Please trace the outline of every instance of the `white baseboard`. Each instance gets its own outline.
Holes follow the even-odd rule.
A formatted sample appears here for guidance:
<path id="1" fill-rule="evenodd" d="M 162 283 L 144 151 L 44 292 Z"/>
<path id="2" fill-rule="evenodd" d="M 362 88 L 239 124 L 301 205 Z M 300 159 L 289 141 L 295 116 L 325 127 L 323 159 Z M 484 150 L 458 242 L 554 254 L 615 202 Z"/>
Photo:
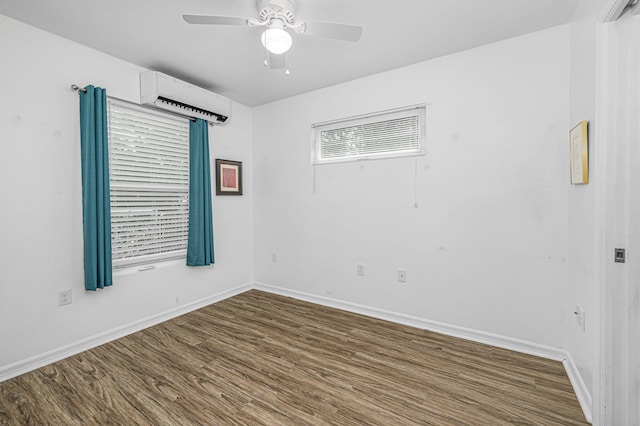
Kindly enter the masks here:
<path id="1" fill-rule="evenodd" d="M 586 419 L 590 423 L 592 423 L 592 397 L 570 353 L 566 352 L 566 358 L 562 361 L 575 393 Z"/>
<path id="2" fill-rule="evenodd" d="M 1 382 L 79 353 L 93 348 L 168 320 L 247 291 L 253 288 L 252 283 L 248 283 L 175 308 L 98 334 L 35 356 L 4 366 L 0 368 L 0 382 Z"/>
<path id="3" fill-rule="evenodd" d="M 254 283 L 254 289 L 261 290 L 342 310 L 413 327 L 427 330 L 450 336 L 455 337 L 536 356 L 556 361 L 563 361 L 567 356 L 563 349 L 539 344 L 491 333 L 443 323 L 426 319 L 343 301 L 261 283 Z"/>

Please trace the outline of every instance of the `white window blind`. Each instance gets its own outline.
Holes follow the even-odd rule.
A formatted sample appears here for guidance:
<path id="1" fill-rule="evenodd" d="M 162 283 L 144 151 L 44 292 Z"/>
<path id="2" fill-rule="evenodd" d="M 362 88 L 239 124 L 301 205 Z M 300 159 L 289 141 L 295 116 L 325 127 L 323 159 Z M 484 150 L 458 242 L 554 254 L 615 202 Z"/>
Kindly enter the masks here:
<path id="1" fill-rule="evenodd" d="M 418 105 L 404 108 L 337 120 L 313 125 L 314 136 L 313 163 L 317 164 L 368 159 L 399 157 L 421 155 L 425 154 L 425 105 Z"/>
<path id="2" fill-rule="evenodd" d="M 108 111 L 109 126 L 108 131 L 109 145 L 112 237 L 112 257 L 114 269 L 164 260 L 186 257 L 188 229 L 189 149 L 189 130 L 188 119 L 173 116 L 110 99 Z"/>

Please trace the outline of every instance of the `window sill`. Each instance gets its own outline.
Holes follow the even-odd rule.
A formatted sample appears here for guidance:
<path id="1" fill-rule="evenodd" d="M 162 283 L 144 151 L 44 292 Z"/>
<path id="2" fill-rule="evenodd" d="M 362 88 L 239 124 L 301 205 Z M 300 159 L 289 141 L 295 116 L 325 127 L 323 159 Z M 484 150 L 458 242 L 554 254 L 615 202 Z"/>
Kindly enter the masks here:
<path id="1" fill-rule="evenodd" d="M 187 260 L 183 259 L 177 259 L 173 260 L 158 261 L 158 262 L 121 268 L 113 271 L 113 276 L 123 276 L 130 275 L 143 272 L 147 272 L 168 267 L 171 267 L 180 265 L 185 266 Z"/>

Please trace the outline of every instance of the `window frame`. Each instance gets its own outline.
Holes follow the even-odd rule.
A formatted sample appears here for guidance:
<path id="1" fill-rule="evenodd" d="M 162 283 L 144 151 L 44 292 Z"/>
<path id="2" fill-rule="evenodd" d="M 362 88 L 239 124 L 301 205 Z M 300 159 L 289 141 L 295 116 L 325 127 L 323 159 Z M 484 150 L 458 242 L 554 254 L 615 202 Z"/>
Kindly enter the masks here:
<path id="1" fill-rule="evenodd" d="M 140 268 L 140 270 L 153 269 L 149 266 L 161 263 L 182 260 L 186 260 L 188 235 L 189 171 L 189 118 L 160 111 L 118 99 L 108 98 L 107 103 L 107 124 L 109 159 L 109 168 L 112 244 L 112 262 L 114 271 L 120 271 L 132 268 Z M 121 180 L 114 178 L 113 134 L 112 107 L 127 111 L 128 114 L 136 115 L 138 119 L 151 127 L 149 116 L 163 123 L 168 123 L 182 127 L 180 142 L 186 150 L 186 155 L 181 155 L 183 162 L 186 162 L 186 173 L 184 170 L 179 174 L 186 184 L 170 186 L 174 183 L 148 183 L 134 182 L 124 185 Z M 187 232 L 180 236 L 180 245 L 184 247 L 177 250 L 163 251 L 160 247 L 161 252 L 128 257 L 117 257 L 114 252 L 124 246 L 113 239 L 119 235 L 114 230 L 114 220 L 118 215 L 118 207 L 113 206 L 117 191 L 122 193 L 126 191 L 139 193 L 141 197 L 151 192 L 175 192 L 183 195 L 176 196 L 187 206 L 180 213 L 181 219 L 187 226 Z M 168 224 L 159 225 L 162 232 L 167 232 Z M 150 204 L 150 208 L 158 209 L 158 205 L 154 206 Z M 164 243 L 161 237 L 156 242 Z M 147 247 L 153 245 L 153 241 Z"/>
<path id="2" fill-rule="evenodd" d="M 376 112 L 317 123 L 311 124 L 312 132 L 311 165 L 319 165 L 368 160 L 410 157 L 426 155 L 426 110 L 427 104 L 418 104 L 404 107 Z M 333 131 L 351 127 L 366 126 L 413 116 L 417 116 L 418 138 L 416 147 L 403 150 L 393 150 L 377 152 L 371 152 L 333 157 L 322 158 L 322 132 Z"/>

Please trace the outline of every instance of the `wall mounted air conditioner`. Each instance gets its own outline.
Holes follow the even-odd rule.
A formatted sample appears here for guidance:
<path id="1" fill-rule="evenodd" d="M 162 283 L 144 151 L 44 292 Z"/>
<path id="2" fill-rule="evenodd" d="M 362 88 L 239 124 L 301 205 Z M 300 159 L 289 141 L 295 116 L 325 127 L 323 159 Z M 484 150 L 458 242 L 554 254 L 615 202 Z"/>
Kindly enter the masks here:
<path id="1" fill-rule="evenodd" d="M 141 103 L 182 115 L 205 119 L 212 123 L 223 124 L 231 117 L 231 101 L 227 98 L 194 85 L 185 82 L 159 72 L 147 71 L 140 74 Z"/>

